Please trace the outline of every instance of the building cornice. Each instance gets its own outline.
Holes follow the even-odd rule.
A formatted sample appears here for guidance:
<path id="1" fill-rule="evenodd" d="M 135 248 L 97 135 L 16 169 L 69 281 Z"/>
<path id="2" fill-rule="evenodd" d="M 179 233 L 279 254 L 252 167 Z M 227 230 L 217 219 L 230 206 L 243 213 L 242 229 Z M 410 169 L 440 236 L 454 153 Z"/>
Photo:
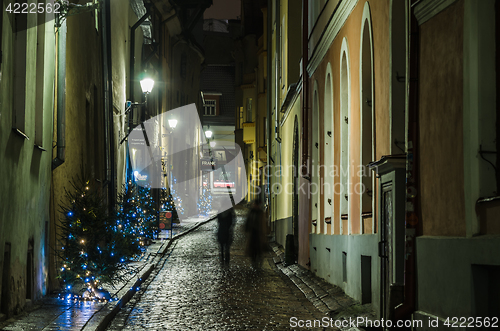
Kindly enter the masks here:
<path id="1" fill-rule="evenodd" d="M 414 13 L 419 25 L 424 23 L 445 9 L 457 0 L 422 0 L 415 6 Z"/>
<path id="2" fill-rule="evenodd" d="M 335 11 L 326 28 L 324 33 L 321 37 L 309 61 L 308 65 L 307 70 L 309 77 L 311 77 L 325 56 L 330 47 L 349 16 L 354 9 L 358 1 L 359 0 L 345 0 L 340 3 L 338 7 Z"/>
<path id="3" fill-rule="evenodd" d="M 292 98 L 288 105 L 284 114 L 281 119 L 280 124 L 281 128 L 284 124 L 294 105 L 301 93 L 302 89 L 302 77 L 300 77 L 295 88 L 295 90 Z"/>

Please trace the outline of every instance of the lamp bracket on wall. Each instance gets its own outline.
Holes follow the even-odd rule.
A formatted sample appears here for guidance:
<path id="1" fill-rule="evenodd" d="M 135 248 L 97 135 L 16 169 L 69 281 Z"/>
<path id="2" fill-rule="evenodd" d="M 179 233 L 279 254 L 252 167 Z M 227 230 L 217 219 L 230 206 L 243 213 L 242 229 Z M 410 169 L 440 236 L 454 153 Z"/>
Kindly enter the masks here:
<path id="1" fill-rule="evenodd" d="M 405 81 L 405 77 L 407 76 L 403 75 L 399 75 L 399 73 L 400 72 L 396 71 L 396 80 L 401 83 L 404 83 Z"/>
<path id="2" fill-rule="evenodd" d="M 133 103 L 130 101 L 126 101 L 125 108 L 125 114 L 129 112 L 134 108 L 139 107 L 143 105 L 146 105 L 146 102 L 140 103 Z"/>
<path id="3" fill-rule="evenodd" d="M 66 0 L 56 0 L 55 4 L 60 4 L 59 14 L 59 18 L 57 21 L 57 27 L 60 27 L 63 22 L 67 17 L 89 12 L 101 9 L 103 1 L 89 2 L 82 4 L 72 3 Z"/>

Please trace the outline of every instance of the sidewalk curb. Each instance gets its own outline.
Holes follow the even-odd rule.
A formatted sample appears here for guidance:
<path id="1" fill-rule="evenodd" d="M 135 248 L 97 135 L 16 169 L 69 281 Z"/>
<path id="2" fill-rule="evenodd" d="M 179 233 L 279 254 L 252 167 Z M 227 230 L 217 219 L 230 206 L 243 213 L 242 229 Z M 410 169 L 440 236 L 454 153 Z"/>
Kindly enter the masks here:
<path id="1" fill-rule="evenodd" d="M 285 265 L 285 251 L 276 243 L 274 242 L 269 244 L 275 255 L 272 259 L 277 269 L 290 279 L 293 283 L 313 305 L 316 309 L 330 318 L 344 320 L 357 315 L 371 319 L 375 319 L 375 315 L 370 306 L 362 305 L 358 302 L 344 293 L 340 287 L 331 284 L 313 274 L 310 270 L 304 268 L 297 264 Z M 342 330 L 348 331 L 363 330 L 362 325 L 357 328 L 339 328 Z"/>
<path id="2" fill-rule="evenodd" d="M 213 215 L 208 219 L 197 223 L 188 229 L 172 237 L 166 245 L 162 245 L 158 251 L 156 257 L 149 263 L 141 269 L 136 278 L 131 279 L 126 285 L 124 285 L 117 295 L 120 299 L 117 301 L 109 302 L 101 309 L 92 316 L 83 327 L 81 331 L 101 331 L 106 329 L 106 328 L 123 306 L 130 301 L 130 300 L 136 292 L 136 288 L 146 281 L 158 264 L 158 262 L 165 254 L 171 246 L 173 242 L 185 235 L 195 230 L 201 226 L 217 218 L 217 215 Z"/>

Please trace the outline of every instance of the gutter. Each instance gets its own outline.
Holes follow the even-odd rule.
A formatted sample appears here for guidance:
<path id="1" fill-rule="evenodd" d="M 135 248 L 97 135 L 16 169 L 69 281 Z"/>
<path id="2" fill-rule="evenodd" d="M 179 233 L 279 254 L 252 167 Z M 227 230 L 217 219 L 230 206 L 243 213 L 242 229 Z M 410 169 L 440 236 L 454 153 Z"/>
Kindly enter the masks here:
<path id="1" fill-rule="evenodd" d="M 65 162 L 65 141 L 66 119 L 66 43 L 67 31 L 66 20 L 63 20 L 57 30 L 57 58 L 56 62 L 57 74 L 57 97 L 57 123 L 56 127 L 57 133 L 56 152 L 56 156 L 52 161 L 52 170 L 54 170 Z M 60 20 L 57 16 L 56 20 L 56 24 L 60 22 Z"/>
<path id="2" fill-rule="evenodd" d="M 311 115 L 309 111 L 309 89 L 307 69 L 309 60 L 308 45 L 308 0 L 303 0 L 302 21 L 302 86 L 302 128 L 301 132 L 302 150 L 302 176 L 310 181 L 311 177 L 309 170 L 308 163 L 310 159 L 309 154 L 310 149 L 309 146 L 310 141 L 309 136 L 309 118 Z"/>
<path id="3" fill-rule="evenodd" d="M 418 114 L 419 106 L 418 102 L 419 66 L 419 28 L 418 23 L 414 14 L 414 7 L 420 0 L 408 0 L 407 5 L 408 9 L 407 16 L 408 28 L 409 48 L 407 61 L 409 68 L 409 79 L 407 79 L 408 89 L 408 122 L 407 145 L 407 169 L 410 168 L 411 177 L 407 176 L 407 186 L 414 186 L 419 193 L 419 147 L 418 143 L 419 139 L 419 131 Z M 419 201 L 419 194 L 412 198 L 407 196 L 406 201 L 407 205 L 413 205 L 413 211 L 407 210 L 405 219 L 406 237 L 405 247 L 406 253 L 404 281 L 404 299 L 403 303 L 395 308 L 394 313 L 395 320 L 411 320 L 411 314 L 415 312 L 416 308 L 416 270 L 415 266 L 416 260 L 416 249 L 415 240 L 419 229 L 418 220 L 421 219 Z"/>
<path id="4" fill-rule="evenodd" d="M 130 76 L 129 95 L 129 99 L 132 100 L 134 99 L 134 80 L 135 74 L 134 70 L 135 66 L 135 31 L 151 14 L 151 3 L 146 8 L 146 13 L 131 27 L 130 46 L 130 55 L 129 59 L 130 63 L 129 62 L 130 68 Z"/>
<path id="5" fill-rule="evenodd" d="M 271 52 L 272 46 L 272 36 L 271 32 L 272 20 L 271 14 L 272 6 L 272 0 L 267 0 L 267 32 L 266 30 L 267 38 L 266 45 L 267 57 L 267 69 L 266 67 L 267 75 L 266 97 L 267 101 L 267 114 L 266 118 L 267 132 L 267 155 L 266 180 L 269 188 L 271 186 L 269 182 L 271 170 L 270 171 L 271 161 L 274 165 L 274 161 L 271 156 L 271 139 L 272 135 L 271 116 L 271 102 L 272 104 L 271 91 L 272 87 L 271 80 L 271 66 L 272 56 Z M 268 202 L 268 209 L 272 207 L 271 202 L 271 193 L 268 188 Z M 271 213 L 268 213 L 269 220 L 270 224 L 274 224 L 271 219 L 272 217 Z M 274 238 L 274 231 L 272 231 L 273 235 Z"/>
<path id="6" fill-rule="evenodd" d="M 114 136 L 113 109 L 112 85 L 111 46 L 111 36 L 110 0 L 106 0 L 103 5 L 101 12 L 102 16 L 101 21 L 102 40 L 103 76 L 104 100 L 104 117 L 105 139 L 105 161 L 106 169 L 104 186 L 111 184 L 108 190 L 108 198 L 110 210 L 114 210 L 115 206 L 116 192 L 116 184 L 115 180 L 116 176 L 115 157 L 115 151 L 114 140 L 109 138 Z"/>

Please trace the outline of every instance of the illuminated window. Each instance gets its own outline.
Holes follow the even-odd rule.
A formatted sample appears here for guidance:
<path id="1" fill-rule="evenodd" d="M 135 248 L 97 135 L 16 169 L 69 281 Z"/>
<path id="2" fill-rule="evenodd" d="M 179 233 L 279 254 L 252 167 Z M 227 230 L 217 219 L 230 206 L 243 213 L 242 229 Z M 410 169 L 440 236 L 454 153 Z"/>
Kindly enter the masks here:
<path id="1" fill-rule="evenodd" d="M 241 107 L 239 109 L 239 127 L 240 129 L 243 128 L 244 118 L 244 109 L 245 108 Z"/>
<path id="2" fill-rule="evenodd" d="M 215 116 L 216 114 L 216 100 L 206 100 L 204 104 L 204 115 L 207 116 Z"/>

